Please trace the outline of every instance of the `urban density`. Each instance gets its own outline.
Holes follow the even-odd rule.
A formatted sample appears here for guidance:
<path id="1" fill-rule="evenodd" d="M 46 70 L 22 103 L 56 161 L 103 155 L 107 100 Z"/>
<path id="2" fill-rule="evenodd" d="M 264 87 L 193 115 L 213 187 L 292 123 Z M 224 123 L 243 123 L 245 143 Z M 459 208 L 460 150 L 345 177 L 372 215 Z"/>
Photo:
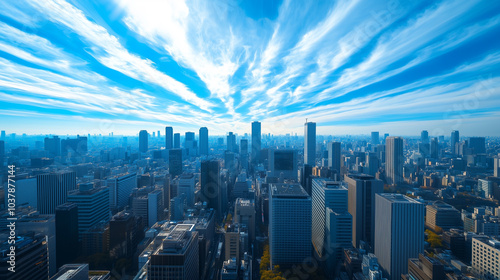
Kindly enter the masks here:
<path id="1" fill-rule="evenodd" d="M 179 279 L 499 279 L 500 235 L 500 138 L 464 137 L 457 130 L 448 135 L 430 135 L 424 130 L 419 137 L 380 136 L 379 131 L 363 136 L 330 136 L 316 134 L 316 122 L 305 122 L 304 136 L 261 134 L 263 123 L 255 121 L 247 125 L 251 133 L 212 136 L 208 127 L 182 134 L 170 125 L 154 132 L 140 130 L 136 136 L 98 135 L 54 136 L 32 136 L 1 133 L 0 156 L 3 168 L 1 195 L 2 241 L 1 279 Z M 15 273 L 9 271 L 11 246 L 15 242 Z M 15 220 L 15 238 L 11 239 L 8 224 Z"/>
<path id="2" fill-rule="evenodd" d="M 500 0 L 341 0 L 327 1 L 265 0 L 0 0 L 0 280 L 467 280 L 500 280 Z"/>

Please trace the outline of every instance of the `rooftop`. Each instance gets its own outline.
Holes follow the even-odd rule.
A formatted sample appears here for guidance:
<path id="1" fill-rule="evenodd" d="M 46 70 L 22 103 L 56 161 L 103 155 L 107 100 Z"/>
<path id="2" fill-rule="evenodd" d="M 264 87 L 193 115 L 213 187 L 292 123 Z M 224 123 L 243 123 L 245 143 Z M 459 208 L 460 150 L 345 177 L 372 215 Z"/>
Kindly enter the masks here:
<path id="1" fill-rule="evenodd" d="M 273 197 L 286 197 L 301 198 L 305 198 L 309 197 L 309 196 L 305 190 L 304 190 L 300 184 L 296 183 L 279 183 L 277 184 L 271 184 L 271 192 Z"/>
<path id="2" fill-rule="evenodd" d="M 381 193 L 379 194 L 375 194 L 382 197 L 392 202 L 397 203 L 415 203 L 419 204 L 421 203 L 407 196 L 401 194 L 387 193 Z"/>

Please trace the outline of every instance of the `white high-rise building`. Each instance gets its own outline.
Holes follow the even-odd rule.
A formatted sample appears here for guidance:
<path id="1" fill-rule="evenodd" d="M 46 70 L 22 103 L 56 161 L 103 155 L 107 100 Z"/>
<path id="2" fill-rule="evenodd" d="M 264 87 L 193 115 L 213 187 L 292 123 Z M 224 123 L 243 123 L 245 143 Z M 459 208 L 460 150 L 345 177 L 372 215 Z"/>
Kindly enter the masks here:
<path id="1" fill-rule="evenodd" d="M 312 201 L 310 197 L 300 184 L 296 183 L 290 184 L 271 184 L 269 204 L 270 211 L 269 228 L 269 238 L 271 261 L 271 268 L 278 264 L 282 267 L 290 267 L 297 264 L 302 264 L 303 261 L 311 256 L 311 243 Z"/>
<path id="2" fill-rule="evenodd" d="M 424 252 L 424 214 L 425 210 L 423 204 L 409 197 L 399 194 L 386 193 L 376 194 L 375 201 L 375 225 L 375 254 L 384 273 L 388 280 L 399 280 L 402 274 L 406 274 L 408 269 L 408 259 L 413 258 L 418 258 L 419 254 Z"/>
<path id="3" fill-rule="evenodd" d="M 136 172 L 131 174 L 123 175 L 114 177 L 107 180 L 107 186 L 109 189 L 109 194 L 110 202 L 109 204 L 111 209 L 118 208 L 122 208 L 126 206 L 129 202 L 129 197 L 133 189 L 137 187 L 137 183 Z"/>
<path id="4" fill-rule="evenodd" d="M 386 166 L 385 164 L 386 172 L 386 176 L 387 184 L 392 185 L 400 185 L 403 181 L 403 165 L 404 161 L 403 148 L 403 138 L 399 137 L 388 137 L 386 140 Z"/>

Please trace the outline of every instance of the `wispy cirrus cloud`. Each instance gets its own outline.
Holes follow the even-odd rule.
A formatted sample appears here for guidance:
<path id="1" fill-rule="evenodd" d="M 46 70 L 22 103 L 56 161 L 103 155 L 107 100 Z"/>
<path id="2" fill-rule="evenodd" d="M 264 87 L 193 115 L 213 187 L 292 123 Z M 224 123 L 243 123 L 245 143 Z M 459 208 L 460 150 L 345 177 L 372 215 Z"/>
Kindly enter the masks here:
<path id="1" fill-rule="evenodd" d="M 0 3 L 0 102 L 4 105 L 0 115 L 12 117 L 8 112 L 30 111 L 48 116 L 55 121 L 58 115 L 69 116 L 79 122 L 107 119 L 125 124 L 157 126 L 162 123 L 169 123 L 191 130 L 197 126 L 206 126 L 213 131 L 247 131 L 251 120 L 262 120 L 267 128 L 274 124 L 273 133 L 300 131 L 304 119 L 308 118 L 329 127 L 359 124 L 360 131 L 370 125 L 402 127 L 396 123 L 412 120 L 421 124 L 442 123 L 447 119 L 455 119 L 465 112 L 461 125 L 479 118 L 494 119 L 500 106 L 497 95 L 488 93 L 499 91 L 498 68 L 500 40 L 496 35 L 500 29 L 500 3 L 475 0 L 445 0 L 436 2 L 374 1 L 297 2 L 284 0 L 276 4 L 233 1 L 129 1 L 74 3 L 61 0 L 38 1 L 28 0 Z M 476 106 L 456 110 L 464 100 L 476 98 Z"/>

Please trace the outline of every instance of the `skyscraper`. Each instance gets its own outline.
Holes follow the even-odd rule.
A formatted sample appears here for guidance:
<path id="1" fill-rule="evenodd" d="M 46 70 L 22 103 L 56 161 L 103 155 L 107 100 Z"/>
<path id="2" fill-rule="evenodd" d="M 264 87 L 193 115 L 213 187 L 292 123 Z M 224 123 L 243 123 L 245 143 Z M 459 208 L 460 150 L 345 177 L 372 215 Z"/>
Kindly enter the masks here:
<path id="1" fill-rule="evenodd" d="M 437 159 L 439 156 L 439 147 L 438 138 L 434 137 L 432 137 L 430 143 L 430 154 L 431 158 Z"/>
<path id="2" fill-rule="evenodd" d="M 226 150 L 233 152 L 235 152 L 236 144 L 236 138 L 233 132 L 229 132 L 227 136 L 227 142 L 226 140 L 227 148 Z"/>
<path id="3" fill-rule="evenodd" d="M 100 222 L 109 220 L 109 189 L 106 187 L 102 187 L 94 188 L 94 184 L 90 183 L 88 184 L 80 184 L 79 189 L 68 192 L 68 202 L 78 205 L 78 221 L 79 239 L 81 239 L 81 234 Z"/>
<path id="4" fill-rule="evenodd" d="M 133 189 L 137 187 L 137 177 L 135 172 L 130 174 L 125 174 L 117 176 L 112 177 L 107 179 L 107 186 L 109 189 L 109 203 L 111 209 L 120 209 L 124 207 L 128 204 L 129 197 Z"/>
<path id="5" fill-rule="evenodd" d="M 37 175 L 37 203 L 39 214 L 55 214 L 55 210 L 57 206 L 67 202 L 67 196 L 69 191 L 76 189 L 76 172 L 68 171 L 60 171 L 55 173 Z"/>
<path id="6" fill-rule="evenodd" d="M 172 148 L 179 149 L 180 147 L 180 133 L 174 133 L 174 147 Z"/>
<path id="7" fill-rule="evenodd" d="M 166 149 L 172 149 L 173 147 L 173 128 L 168 126 L 164 128 L 165 129 Z"/>
<path id="8" fill-rule="evenodd" d="M 377 145 L 380 144 L 379 136 L 379 132 L 378 131 L 376 132 L 371 132 L 371 142 L 373 145 Z"/>
<path id="9" fill-rule="evenodd" d="M 500 157 L 497 157 L 493 159 L 494 161 L 494 176 L 496 177 L 500 177 Z"/>
<path id="10" fill-rule="evenodd" d="M 199 149 L 200 155 L 208 155 L 209 153 L 209 149 L 208 132 L 208 128 L 204 127 L 201 127 L 199 130 Z"/>
<path id="11" fill-rule="evenodd" d="M 383 193 L 381 194 L 376 194 L 375 201 L 376 206 L 375 221 L 376 226 L 375 231 L 375 254 L 378 258 L 379 263 L 385 276 L 390 280 L 400 279 L 401 274 L 406 274 L 408 270 L 408 259 L 413 258 L 418 258 L 419 254 L 424 252 L 424 205 L 421 203 L 406 196 L 399 194 Z"/>
<path id="12" fill-rule="evenodd" d="M 53 136 L 53 138 L 48 138 L 47 136 L 44 140 L 44 150 L 49 152 L 48 153 L 52 156 L 59 156 L 61 152 L 61 147 L 60 138 L 57 136 Z"/>
<path id="13" fill-rule="evenodd" d="M 352 245 L 358 249 L 360 245 L 360 241 L 364 241 L 373 247 L 374 243 L 375 225 L 375 195 L 378 193 L 383 193 L 383 182 L 371 176 L 360 174 L 351 174 L 344 178 L 348 185 L 348 210 L 352 217 L 353 222 L 352 233 Z"/>
<path id="14" fill-rule="evenodd" d="M 312 166 L 316 166 L 316 123 L 312 122 L 306 122 L 304 125 L 304 164 L 308 164 Z"/>
<path id="15" fill-rule="evenodd" d="M 392 185 L 400 185 L 403 181 L 403 165 L 404 161 L 403 152 L 403 138 L 399 137 L 388 137 L 386 140 L 386 176 L 387 184 Z"/>
<path id="16" fill-rule="evenodd" d="M 471 137 L 469 138 L 468 147 L 472 149 L 474 154 L 482 154 L 486 153 L 485 138 L 483 137 Z"/>
<path id="17" fill-rule="evenodd" d="M 4 141 L 0 141 L 0 167 L 2 167 L 4 163 L 5 149 L 5 143 Z"/>
<path id="18" fill-rule="evenodd" d="M 301 263 L 311 256 L 311 237 L 312 215 L 312 202 L 311 198 L 301 186 L 295 182 L 291 184 L 270 184 L 269 215 L 269 243 L 271 259 L 270 261 L 271 267 L 278 265 L 283 268 L 288 268 Z"/>
<path id="19" fill-rule="evenodd" d="M 186 132 L 185 135 L 185 140 L 184 147 L 186 150 L 186 154 L 190 156 L 196 156 L 197 154 L 197 142 L 195 139 L 195 133 L 193 132 Z"/>
<path id="20" fill-rule="evenodd" d="M 139 151 L 142 153 L 146 153 L 148 150 L 148 132 L 145 130 L 141 130 L 139 133 Z"/>
<path id="21" fill-rule="evenodd" d="M 334 212 L 339 213 L 343 213 L 347 211 L 348 207 L 348 191 L 342 182 L 327 181 L 324 179 L 313 179 L 312 188 L 312 243 L 319 257 L 323 257 L 325 250 L 326 211 L 328 207 Z M 350 231 L 348 237 L 351 237 Z"/>
<path id="22" fill-rule="evenodd" d="M 340 180 L 341 162 L 341 143 L 339 142 L 329 142 L 328 145 L 328 167 L 337 174 L 337 175 Z"/>
<path id="23" fill-rule="evenodd" d="M 365 165 L 364 172 L 368 174 L 368 175 L 375 176 L 379 168 L 379 160 L 376 153 L 368 152 L 367 151 L 365 161 Z"/>
<path id="24" fill-rule="evenodd" d="M 248 157 L 249 153 L 248 146 L 248 140 L 246 139 L 241 139 L 240 142 L 240 148 L 239 146 L 240 152 L 240 161 L 241 167 L 242 169 L 246 169 L 248 173 Z"/>
<path id="25" fill-rule="evenodd" d="M 298 176 L 297 167 L 297 150 L 278 150 L 270 149 L 268 157 L 269 170 L 272 176 L 279 178 L 282 174 L 284 179 L 288 179 L 297 180 L 297 174 Z"/>
<path id="26" fill-rule="evenodd" d="M 253 121 L 255 122 L 252 122 L 252 133 L 251 138 L 252 136 L 251 143 L 252 147 L 251 152 L 251 161 L 253 166 L 254 166 L 260 163 L 261 142 L 261 123 L 257 121 Z"/>
<path id="27" fill-rule="evenodd" d="M 206 161 L 202 161 L 201 166 L 201 175 L 200 179 L 201 189 L 200 196 L 203 200 L 207 202 L 208 208 L 212 208 L 216 210 L 216 215 L 221 218 L 221 212 L 220 214 L 221 206 L 220 175 L 220 162 L 216 160 L 208 160 Z"/>
<path id="28" fill-rule="evenodd" d="M 57 267 L 60 267 L 65 264 L 73 261 L 78 255 L 78 248 L 74 248 L 78 243 L 78 206 L 73 203 L 65 203 L 57 207 L 55 211 L 56 235 L 56 241 Z"/>
<path id="29" fill-rule="evenodd" d="M 169 172 L 171 175 L 173 179 L 174 177 L 179 175 L 182 174 L 183 170 L 183 162 L 182 149 L 174 148 L 169 151 Z"/>
<path id="30" fill-rule="evenodd" d="M 456 144 L 460 142 L 459 131 L 452 131 L 451 136 L 450 144 L 451 148 L 451 152 L 453 155 L 457 155 L 458 154 L 458 150 L 456 146 L 457 146 Z"/>
<path id="31" fill-rule="evenodd" d="M 423 130 L 421 133 L 421 142 L 425 144 L 428 144 L 429 142 L 429 137 L 428 132 L 427 130 Z"/>

